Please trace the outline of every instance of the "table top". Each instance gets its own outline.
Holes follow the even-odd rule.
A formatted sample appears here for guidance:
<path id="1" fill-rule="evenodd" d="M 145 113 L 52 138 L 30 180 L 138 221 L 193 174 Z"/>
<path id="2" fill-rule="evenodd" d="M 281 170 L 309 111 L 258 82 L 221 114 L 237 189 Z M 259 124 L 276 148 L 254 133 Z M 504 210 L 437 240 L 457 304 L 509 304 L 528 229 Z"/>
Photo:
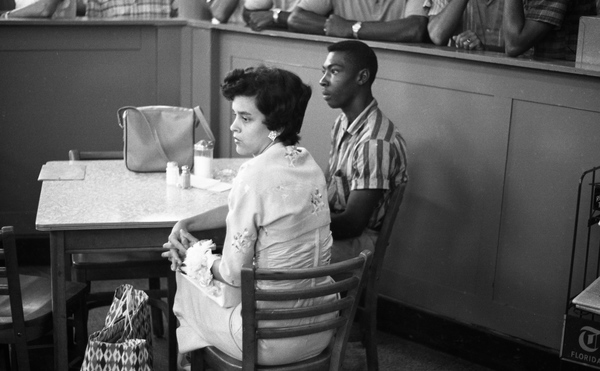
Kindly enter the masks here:
<path id="1" fill-rule="evenodd" d="M 84 179 L 64 180 L 44 180 L 42 186 L 36 219 L 36 229 L 42 231 L 97 229 L 155 228 L 172 227 L 178 220 L 209 211 L 227 204 L 228 191 L 216 192 L 196 188 L 184 189 L 166 184 L 166 172 L 148 173 L 138 173 L 127 170 L 123 160 L 103 161 L 59 161 L 46 163 L 46 165 L 65 169 L 67 173 L 73 173 L 68 167 L 84 167 Z M 213 164 L 213 173 L 217 173 L 225 169 L 236 171 L 248 158 L 214 159 Z"/>

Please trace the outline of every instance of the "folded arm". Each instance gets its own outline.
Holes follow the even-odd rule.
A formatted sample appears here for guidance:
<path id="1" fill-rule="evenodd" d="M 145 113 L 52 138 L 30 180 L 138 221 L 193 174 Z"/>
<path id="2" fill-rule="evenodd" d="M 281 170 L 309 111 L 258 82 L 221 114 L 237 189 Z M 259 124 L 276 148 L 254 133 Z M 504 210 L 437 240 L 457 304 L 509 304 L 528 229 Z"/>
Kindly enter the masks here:
<path id="1" fill-rule="evenodd" d="M 449 40 L 455 33 L 461 21 L 465 9 L 468 2 L 468 0 L 451 0 L 439 13 L 429 17 L 429 21 L 427 26 L 430 39 L 435 45 L 446 46 Z"/>
<path id="2" fill-rule="evenodd" d="M 522 0 L 505 0 L 504 6 L 503 25 L 505 44 L 505 53 L 511 57 L 515 57 L 521 55 L 532 47 L 538 42 L 545 37 L 552 27 L 550 24 L 526 19 Z"/>
<path id="3" fill-rule="evenodd" d="M 409 42 L 418 43 L 427 41 L 428 37 L 427 32 L 428 17 L 419 15 L 412 15 L 405 18 L 390 21 L 372 22 L 362 22 L 362 26 L 358 34 L 358 39 L 398 42 Z M 356 22 L 350 22 L 350 32 L 352 31 L 351 26 Z"/>
<path id="4" fill-rule="evenodd" d="M 217 19 L 221 23 L 226 23 L 229 19 L 235 10 L 238 5 L 238 0 L 211 0 L 209 3 L 209 7 L 213 18 Z"/>
<path id="5" fill-rule="evenodd" d="M 358 39 L 398 42 L 424 42 L 427 38 L 427 17 L 419 15 L 411 15 L 405 18 L 389 21 L 362 22 L 362 26 L 358 34 Z M 292 31 L 346 38 L 353 38 L 352 26 L 358 21 L 352 20 L 348 20 L 337 15 L 332 14 L 327 17 L 296 7 L 292 12 L 288 20 L 288 28 Z"/>
<path id="6" fill-rule="evenodd" d="M 260 31 L 264 29 L 270 28 L 287 29 L 288 20 L 290 12 L 280 10 L 275 17 L 275 10 L 250 10 L 244 7 L 243 12 L 243 19 L 250 28 L 255 31 Z"/>
<path id="7" fill-rule="evenodd" d="M 334 239 L 345 239 L 360 236 L 367 227 L 372 214 L 383 196 L 383 190 L 379 189 L 369 189 L 365 190 L 355 190 L 351 191 L 347 203 L 346 208 L 343 212 L 337 213 L 331 213 L 331 222 L 330 226 Z"/>
<path id="8" fill-rule="evenodd" d="M 304 9 L 296 6 L 288 17 L 288 29 L 297 32 L 313 34 L 325 35 L 324 26 L 327 17 Z"/>

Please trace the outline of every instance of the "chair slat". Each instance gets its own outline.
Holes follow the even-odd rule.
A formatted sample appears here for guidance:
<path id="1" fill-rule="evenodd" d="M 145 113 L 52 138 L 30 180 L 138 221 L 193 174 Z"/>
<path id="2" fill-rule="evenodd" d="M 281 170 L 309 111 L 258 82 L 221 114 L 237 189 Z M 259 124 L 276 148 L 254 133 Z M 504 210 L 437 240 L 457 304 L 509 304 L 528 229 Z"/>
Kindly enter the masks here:
<path id="1" fill-rule="evenodd" d="M 258 309 L 256 312 L 256 320 L 275 320 L 294 319 L 306 317 L 311 317 L 325 314 L 339 311 L 351 307 L 355 299 L 351 297 L 345 297 L 332 303 L 329 303 L 306 307 L 294 308 L 286 308 L 276 309 L 272 308 Z"/>
<path id="2" fill-rule="evenodd" d="M 341 317 L 337 317 L 337 318 L 321 322 L 298 326 L 275 328 L 261 328 L 257 329 L 257 336 L 260 338 L 267 339 L 286 338 L 314 334 L 338 328 L 345 325 L 347 321 L 347 318 Z"/>
<path id="3" fill-rule="evenodd" d="M 355 276 L 326 285 L 316 287 L 309 290 L 305 289 L 270 290 L 262 290 L 258 289 L 256 292 L 256 301 L 283 301 L 299 299 L 303 299 L 321 297 L 349 290 L 358 286 L 360 280 Z"/>
<path id="4" fill-rule="evenodd" d="M 7 276 L 7 271 L 6 267 L 0 267 L 0 277 L 2 278 L 6 278 Z"/>
<path id="5" fill-rule="evenodd" d="M 273 269 L 257 268 L 255 271 L 255 280 L 259 281 L 278 280 L 296 280 L 319 277 L 336 276 L 343 272 L 347 272 L 351 270 L 361 269 L 361 265 L 360 261 L 350 259 L 335 264 L 316 267 L 317 268 L 287 269 Z"/>

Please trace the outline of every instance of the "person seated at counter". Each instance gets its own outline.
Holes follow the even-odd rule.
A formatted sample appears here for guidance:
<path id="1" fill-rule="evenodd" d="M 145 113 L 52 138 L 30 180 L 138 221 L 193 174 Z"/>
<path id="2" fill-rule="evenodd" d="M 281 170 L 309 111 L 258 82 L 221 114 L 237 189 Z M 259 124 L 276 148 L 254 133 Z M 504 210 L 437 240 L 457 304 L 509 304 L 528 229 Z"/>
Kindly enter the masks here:
<path id="1" fill-rule="evenodd" d="M 487 50 L 503 52 L 505 47 L 502 28 L 504 0 L 427 0 L 429 11 L 428 33 L 431 40 L 436 46 L 452 46 L 468 50 Z"/>
<path id="2" fill-rule="evenodd" d="M 16 0 L 15 3 L 15 9 L 6 11 L 0 15 L 0 19 L 19 18 L 49 18 L 53 16 L 62 0 L 47 0 L 25 1 Z M 66 0 L 70 2 L 75 0 Z"/>
<path id="3" fill-rule="evenodd" d="M 180 270 L 184 258 L 186 276 L 176 273 L 177 289 L 173 310 L 179 321 L 177 336 L 180 354 L 208 346 L 215 346 L 238 360 L 242 359 L 242 330 L 240 281 L 242 265 L 254 263 L 258 267 L 281 268 L 307 268 L 329 264 L 332 239 L 330 231 L 330 214 L 326 199 L 326 184 L 323 172 L 307 150 L 297 146 L 300 131 L 312 90 L 296 75 L 286 70 L 261 66 L 257 68 L 236 69 L 228 73 L 221 88 L 225 98 L 231 101 L 235 119 L 230 126 L 238 155 L 254 156 L 240 167 L 229 195 L 228 208 L 221 208 L 221 215 L 197 215 L 176 223 L 164 247 L 170 249 L 162 255 L 170 260 L 172 269 Z M 274 365 L 294 362 L 317 355 L 329 345 L 332 332 L 285 339 L 263 340 L 259 348 L 258 362 L 263 365 Z M 221 256 L 212 255 L 205 242 L 200 243 L 188 232 L 205 228 L 212 228 L 220 224 L 226 225 L 226 235 Z M 283 304 L 295 307 L 337 301 L 337 295 Z M 305 280 L 276 284 L 283 289 L 301 288 L 312 283 Z M 188 279 L 197 274 L 207 289 L 203 291 Z M 334 282 L 328 276 L 315 284 Z M 330 316 L 314 317 L 315 322 L 330 318 Z M 193 254 L 195 262 L 193 266 L 188 260 Z M 223 298 L 223 307 L 216 302 Z M 218 286 L 222 291 L 212 292 Z"/>
<path id="4" fill-rule="evenodd" d="M 408 0 L 404 1 L 388 0 L 371 1 L 357 0 L 300 0 L 288 19 L 288 29 L 292 31 L 306 33 L 356 39 L 419 43 L 428 41 L 427 24 L 428 19 L 422 0 Z"/>
<path id="5" fill-rule="evenodd" d="M 597 14 L 595 0 L 529 0 L 525 3 L 521 0 L 505 0 L 503 16 L 503 28 L 505 44 L 505 51 L 508 56 L 516 57 L 533 48 L 533 57 L 558 59 L 574 61 L 576 57 L 577 42 L 579 29 L 579 17 L 584 16 L 593 16 Z"/>
<path id="6" fill-rule="evenodd" d="M 271 28 L 287 29 L 287 21 L 291 12 L 299 0 L 245 0 L 243 14 L 244 20 L 249 27 L 255 31 L 260 31 L 264 29 Z"/>
<path id="7" fill-rule="evenodd" d="M 328 201 L 331 212 L 331 229 L 334 240 L 332 251 L 332 262 L 337 262 L 355 257 L 364 249 L 374 250 L 379 231 L 393 190 L 401 184 L 407 182 L 405 141 L 396 127 L 383 113 L 372 93 L 372 85 L 375 81 L 378 65 L 376 54 L 370 47 L 361 41 L 345 40 L 329 46 L 320 83 L 325 101 L 330 107 L 341 111 L 332 128 L 332 144 L 326 178 L 328 186 Z"/>
<path id="8" fill-rule="evenodd" d="M 207 5 L 211 13 L 212 17 L 212 23 L 216 24 L 225 23 L 240 24 L 244 24 L 243 15 L 244 0 L 206 0 Z"/>

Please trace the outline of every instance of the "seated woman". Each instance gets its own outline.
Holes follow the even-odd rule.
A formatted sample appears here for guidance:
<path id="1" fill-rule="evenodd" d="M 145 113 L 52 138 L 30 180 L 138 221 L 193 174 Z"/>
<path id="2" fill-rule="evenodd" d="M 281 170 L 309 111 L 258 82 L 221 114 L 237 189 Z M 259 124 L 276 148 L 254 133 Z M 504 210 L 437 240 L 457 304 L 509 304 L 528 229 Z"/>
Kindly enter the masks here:
<path id="1" fill-rule="evenodd" d="M 222 94 L 231 102 L 236 117 L 230 127 L 238 154 L 255 156 L 241 166 L 230 193 L 226 221 L 226 235 L 222 256 L 214 256 L 208 251 L 204 264 L 209 273 L 206 282 L 195 285 L 188 275 L 177 274 L 177 291 L 173 310 L 179 321 L 177 335 L 180 354 L 208 346 L 215 346 L 235 358 L 242 360 L 242 330 L 240 286 L 241 268 L 244 263 L 266 268 L 304 268 L 329 264 L 332 240 L 329 226 L 330 220 L 327 202 L 325 178 L 320 168 L 305 148 L 296 147 L 306 107 L 311 95 L 311 88 L 303 83 L 298 76 L 285 70 L 261 66 L 257 68 L 235 69 L 227 75 L 222 86 Z M 331 331 L 317 335 L 264 341 L 259 347 L 258 362 L 263 365 L 284 364 L 312 357 L 326 348 L 332 336 Z M 219 223 L 212 214 L 195 216 L 177 222 L 165 246 L 169 251 L 162 254 L 171 261 L 172 269 L 179 269 L 186 254 L 186 248 L 197 241 L 188 231 L 217 227 Z M 313 284 L 309 281 L 300 282 L 272 283 L 284 288 L 298 288 Z M 320 298 L 317 302 L 330 302 L 337 297 Z M 328 278 L 314 284 L 325 284 L 333 281 Z M 315 301 L 307 300 L 299 305 L 312 305 Z M 297 306 L 297 301 L 284 305 Z M 320 322 L 328 317 L 313 319 Z M 209 288 L 201 290 L 197 285 Z"/>

